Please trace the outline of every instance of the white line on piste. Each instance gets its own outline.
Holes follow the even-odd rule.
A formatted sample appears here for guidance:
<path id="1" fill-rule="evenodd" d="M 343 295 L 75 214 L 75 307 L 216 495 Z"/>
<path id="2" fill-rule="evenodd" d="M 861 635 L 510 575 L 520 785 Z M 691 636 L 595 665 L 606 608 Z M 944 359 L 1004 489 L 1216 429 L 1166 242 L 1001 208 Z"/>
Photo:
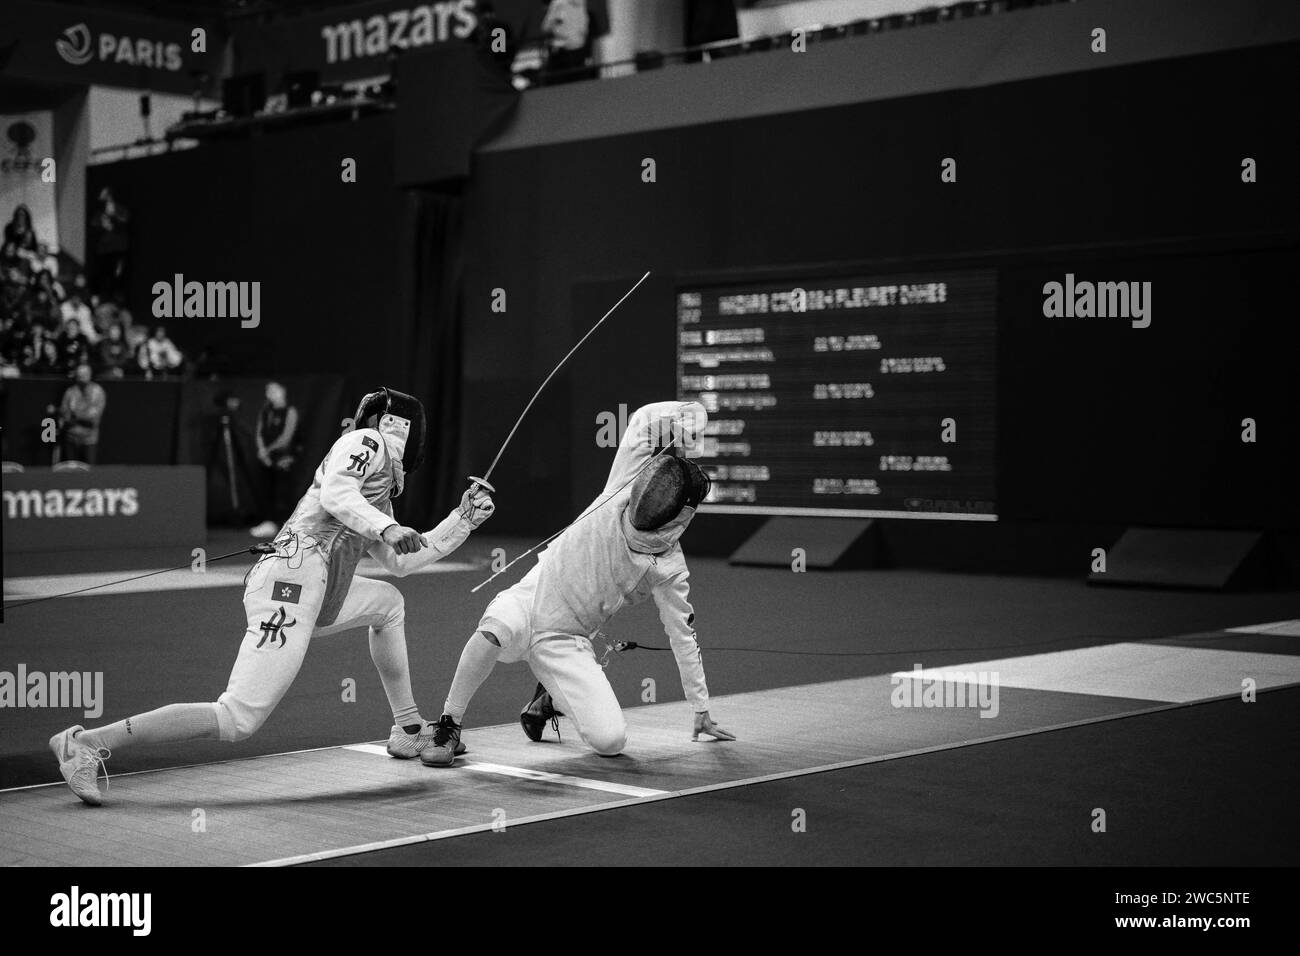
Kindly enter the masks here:
<path id="1" fill-rule="evenodd" d="M 982 738 L 957 741 L 905 751 L 854 759 L 815 767 L 788 771 L 659 793 L 652 795 L 510 819 L 508 825 L 513 827 L 599 812 L 648 804 L 665 800 L 755 785 L 969 747 L 1140 716 L 1145 716 L 1207 703 L 1240 699 L 1236 693 L 1201 700 L 1160 704 L 1124 712 L 1091 717 L 1040 727 L 1030 728 Z M 316 862 L 491 831 L 501 826 L 496 821 L 283 858 L 245 865 L 256 867 L 289 866 Z M 1268 692 L 1300 687 L 1300 682 L 1268 688 Z"/>
<path id="2" fill-rule="evenodd" d="M 1300 620 L 1287 620 L 1277 622 L 1237 627 L 1225 629 L 1230 633 L 1245 634 L 1277 634 L 1283 636 L 1300 636 Z"/>
<path id="3" fill-rule="evenodd" d="M 133 771 L 114 772 L 110 775 L 112 779 L 200 768 L 205 769 L 231 763 L 298 755 L 340 749 L 339 744 L 275 753 L 233 757 L 218 760 Z M 43 783 L 0 788 L 0 794 L 42 788 L 67 786 L 63 780 Z"/>
<path id="4" fill-rule="evenodd" d="M 464 769 L 475 772 L 495 774 L 518 778 L 558 784 L 634 797 L 649 797 L 667 795 L 668 791 L 639 787 L 611 782 L 478 761 L 469 761 L 464 764 Z"/>
<path id="5" fill-rule="evenodd" d="M 4 601 L 14 601 L 45 597 L 98 597 L 167 591 L 182 591 L 221 588 L 244 588 L 247 566 L 210 567 L 201 574 L 187 568 L 172 569 L 166 573 L 158 574 L 161 569 L 141 568 L 137 575 L 155 575 L 146 579 L 119 579 L 124 572 L 92 572 L 11 577 L 4 580 Z M 441 574 L 482 570 L 485 565 L 466 561 L 442 561 L 417 569 L 414 574 Z M 357 568 L 363 577 L 385 578 L 396 576 L 368 557 Z M 76 593 L 89 587 L 96 590 Z"/>
<path id="6" fill-rule="evenodd" d="M 929 512 L 881 509 L 861 509 L 826 507 L 792 507 L 705 502 L 698 514 L 721 514 L 787 516 L 869 517 L 996 522 L 998 518 L 997 514 L 949 512 Z"/>
<path id="7" fill-rule="evenodd" d="M 462 759 L 458 769 L 557 784 L 633 797 L 645 797 L 663 795 L 666 791 L 556 773 L 479 761 Z M 344 746 L 340 749 L 389 757 L 385 747 L 380 745 L 365 743 Z"/>
<path id="8" fill-rule="evenodd" d="M 358 744 L 344 745 L 338 749 L 385 756 L 388 756 L 386 747 L 377 744 L 363 743 Z"/>

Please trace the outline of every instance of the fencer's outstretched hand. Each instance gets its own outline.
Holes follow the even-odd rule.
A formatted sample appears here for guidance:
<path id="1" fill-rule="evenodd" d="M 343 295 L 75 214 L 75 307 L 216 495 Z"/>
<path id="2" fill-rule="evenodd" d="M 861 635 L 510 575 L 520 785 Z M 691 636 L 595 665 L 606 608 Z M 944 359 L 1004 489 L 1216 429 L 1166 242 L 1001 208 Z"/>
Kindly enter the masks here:
<path id="1" fill-rule="evenodd" d="M 414 529 L 394 523 L 385 529 L 382 535 L 383 541 L 391 547 L 399 554 L 414 554 L 426 546 L 422 535 Z"/>
<path id="2" fill-rule="evenodd" d="M 708 734 L 719 740 L 737 740 L 734 735 L 717 725 L 711 718 L 708 711 L 695 713 L 694 730 L 692 736 L 693 741 L 699 739 L 700 734 Z"/>
<path id="3" fill-rule="evenodd" d="M 480 485 L 474 484 L 463 494 L 458 511 L 476 529 L 493 514 L 495 506 L 488 492 Z"/>

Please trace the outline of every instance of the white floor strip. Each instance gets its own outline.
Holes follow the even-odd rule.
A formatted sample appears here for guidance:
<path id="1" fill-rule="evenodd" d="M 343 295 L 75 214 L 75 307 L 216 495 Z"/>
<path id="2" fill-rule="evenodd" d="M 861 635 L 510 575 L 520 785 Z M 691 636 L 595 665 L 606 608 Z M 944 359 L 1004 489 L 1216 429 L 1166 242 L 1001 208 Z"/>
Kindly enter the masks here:
<path id="1" fill-rule="evenodd" d="M 362 744 L 344 745 L 340 749 L 389 757 L 385 746 L 375 744 L 361 743 Z"/>
<path id="2" fill-rule="evenodd" d="M 117 772 L 112 774 L 112 779 L 131 777 L 198 768 L 207 769 L 228 764 L 262 760 L 342 749 L 376 747 L 380 745 L 360 744 L 356 745 L 332 745 L 298 750 L 237 757 L 191 764 L 177 765 L 142 770 Z M 66 786 L 64 781 L 58 780 L 45 783 L 0 788 L 0 794 L 35 789 Z"/>
<path id="3" fill-rule="evenodd" d="M 1243 679 L 1251 678 L 1259 690 L 1300 681 L 1300 656 L 1154 644 L 1122 643 L 1025 656 L 947 665 L 940 668 L 895 672 L 894 679 L 914 678 L 941 683 L 975 684 L 983 681 L 1005 687 L 1091 695 L 1176 702 L 1193 702 L 1241 692 Z"/>
<path id="4" fill-rule="evenodd" d="M 474 772 L 497 774 L 511 777 L 565 785 L 586 789 L 642 798 L 666 795 L 668 791 L 633 786 L 592 779 L 478 761 L 465 761 L 462 768 Z"/>
<path id="5" fill-rule="evenodd" d="M 96 590 L 69 596 L 86 597 L 165 591 L 194 590 L 227 587 L 243 587 L 249 563 L 213 566 L 200 573 L 187 569 L 169 571 L 137 580 L 113 584 L 123 578 L 146 574 L 160 569 L 146 568 L 130 571 L 61 574 L 7 578 L 4 582 L 4 598 L 6 602 L 50 596 L 92 587 Z M 482 570 L 485 565 L 455 561 L 440 561 L 412 572 L 418 575 Z M 358 566 L 358 573 L 366 577 L 381 578 L 392 577 L 382 566 L 367 558 Z"/>
<path id="6" fill-rule="evenodd" d="M 486 762 L 473 761 L 462 758 L 458 768 L 475 772 L 495 774 L 517 778 L 557 784 L 633 797 L 645 797 L 661 795 L 667 791 L 621 784 L 617 783 Z M 365 743 L 344 746 L 340 749 L 388 757 L 385 746 Z"/>
<path id="7" fill-rule="evenodd" d="M 119 579 L 150 573 L 161 569 L 144 568 L 124 571 L 59 574 L 6 578 L 4 585 L 4 601 L 45 597 L 91 587 L 97 589 L 73 597 L 201 589 L 242 586 L 249 564 L 215 565 L 200 573 L 187 569 L 167 572 L 138 580 L 115 584 Z"/>
<path id="8" fill-rule="evenodd" d="M 1226 630 L 1231 633 L 1250 634 L 1271 634 L 1287 636 L 1300 636 L 1300 620 L 1289 620 L 1285 621 L 1230 628 Z"/>

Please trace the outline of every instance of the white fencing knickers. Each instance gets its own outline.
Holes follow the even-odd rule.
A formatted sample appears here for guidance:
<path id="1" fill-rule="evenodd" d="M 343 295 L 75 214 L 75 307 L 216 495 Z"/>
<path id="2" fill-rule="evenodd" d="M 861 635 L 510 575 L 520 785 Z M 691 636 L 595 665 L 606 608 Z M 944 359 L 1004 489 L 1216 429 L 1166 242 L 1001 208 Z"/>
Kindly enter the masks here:
<path id="1" fill-rule="evenodd" d="M 243 599 L 248 625 L 226 688 L 216 704 L 221 740 L 240 741 L 256 732 L 279 703 L 297 675 L 313 636 L 324 636 L 360 626 L 404 625 L 404 602 L 399 590 L 389 583 L 355 576 L 334 624 L 317 629 L 316 622 L 325 594 L 327 565 L 318 549 L 309 547 L 291 558 L 268 556 L 259 561 L 250 574 Z"/>
<path id="2" fill-rule="evenodd" d="M 534 589 L 528 577 L 498 594 L 489 605 L 477 629 L 495 635 L 502 649 L 499 660 L 505 663 L 526 659 L 535 675 L 551 695 L 555 708 L 572 720 L 582 739 L 598 753 L 605 756 L 618 755 L 626 746 L 626 723 L 621 707 L 587 637 L 548 632 L 533 633 L 531 614 Z"/>
<path id="3" fill-rule="evenodd" d="M 564 635 L 546 635 L 535 638 L 527 659 L 535 675 L 551 694 L 554 707 L 572 720 L 585 742 L 601 755 L 612 756 L 621 753 L 626 744 L 626 722 L 621 708 L 600 664 L 596 661 L 590 640 L 585 637 Z"/>

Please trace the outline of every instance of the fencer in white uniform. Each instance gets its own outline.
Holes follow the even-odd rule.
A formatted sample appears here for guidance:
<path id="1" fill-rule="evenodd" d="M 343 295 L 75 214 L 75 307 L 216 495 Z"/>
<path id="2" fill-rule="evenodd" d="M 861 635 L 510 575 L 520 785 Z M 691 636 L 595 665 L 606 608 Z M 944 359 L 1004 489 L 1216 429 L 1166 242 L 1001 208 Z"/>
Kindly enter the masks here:
<path id="1" fill-rule="evenodd" d="M 435 528 L 422 534 L 394 520 L 392 502 L 423 458 L 424 411 L 416 398 L 386 387 L 366 396 L 357 410 L 354 429 L 339 437 L 318 467 L 311 485 L 272 543 L 274 551 L 261 557 L 248 574 L 243 598 L 247 628 L 226 688 L 214 703 L 173 704 L 99 728 L 70 727 L 49 741 L 69 786 L 87 804 L 101 803 L 97 772 L 112 750 L 128 745 L 212 738 L 235 742 L 256 733 L 283 697 L 298 672 L 313 638 L 367 626 L 370 650 L 394 715 L 387 752 L 402 759 L 415 757 L 433 740 L 433 725 L 421 718 L 411 690 L 406 644 L 403 596 L 391 583 L 354 575 L 359 561 L 367 553 L 391 573 L 403 577 L 454 552 L 494 510 L 487 492 L 474 486 Z"/>
<path id="2" fill-rule="evenodd" d="M 540 682 L 538 692 L 520 717 L 526 733 L 536 741 L 547 719 L 557 713 L 570 717 L 583 740 L 600 755 L 617 756 L 626 746 L 626 723 L 620 705 L 593 651 L 590 636 L 621 608 L 653 598 L 679 669 L 684 694 L 695 712 L 694 734 L 735 739 L 710 719 L 707 687 L 689 599 L 689 573 L 679 540 L 708 489 L 708 479 L 688 456 L 697 451 L 708 418 L 699 403 L 664 402 L 643 406 L 634 413 L 623 436 L 604 491 L 540 556 L 525 578 L 493 598 L 463 652 L 432 744 L 421 753 L 421 761 L 432 766 L 451 766 L 458 751 L 462 722 L 470 700 L 497 662 L 527 662 Z"/>

